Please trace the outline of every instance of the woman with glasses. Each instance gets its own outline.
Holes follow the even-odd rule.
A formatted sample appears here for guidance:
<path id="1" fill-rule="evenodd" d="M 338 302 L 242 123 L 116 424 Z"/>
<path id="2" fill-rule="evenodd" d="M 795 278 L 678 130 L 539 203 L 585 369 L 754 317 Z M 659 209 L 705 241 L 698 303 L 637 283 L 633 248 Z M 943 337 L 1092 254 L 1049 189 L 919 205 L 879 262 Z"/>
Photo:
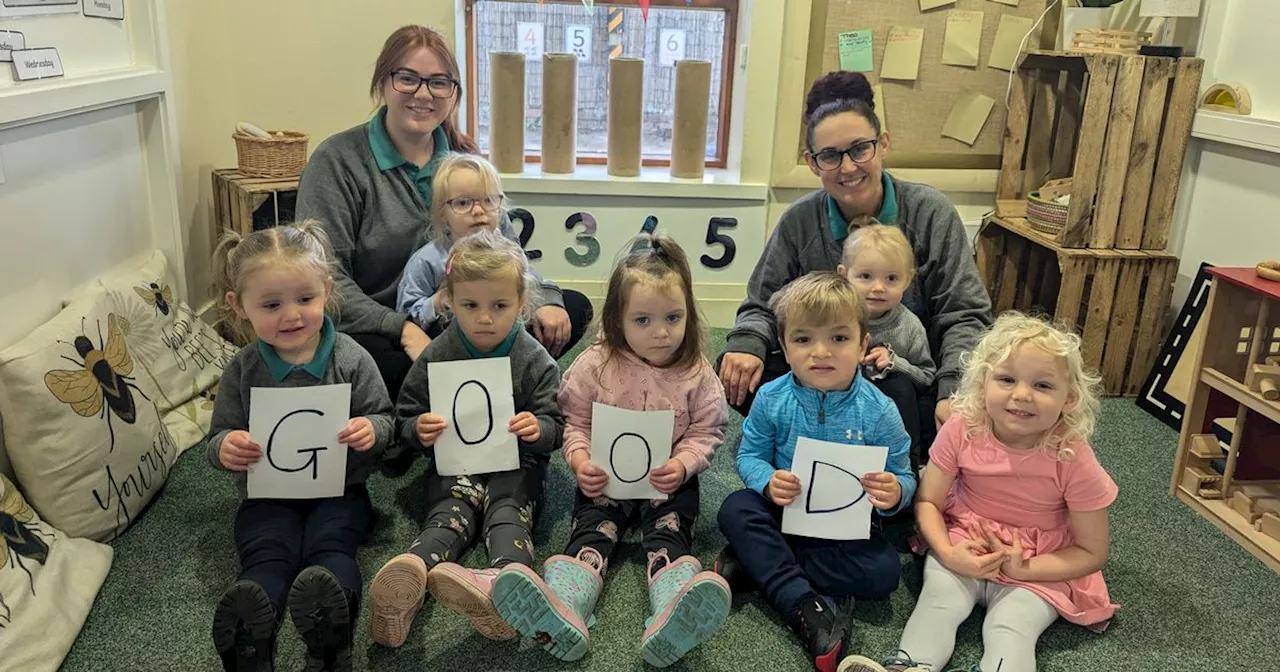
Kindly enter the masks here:
<path id="1" fill-rule="evenodd" d="M 477 153 L 477 143 L 458 129 L 457 112 L 462 95 L 458 65 L 443 35 L 425 26 L 405 26 L 395 31 L 384 44 L 374 68 L 369 94 L 382 106 L 370 120 L 326 139 L 315 151 L 301 177 L 296 218 L 321 220 L 333 244 L 338 264 L 336 280 L 341 302 L 338 328 L 360 343 L 375 359 L 393 400 L 411 364 L 431 340 L 421 326 L 395 307 L 401 275 L 411 254 L 426 242 L 432 222 L 432 182 L 441 161 L 450 152 Z M 542 290 L 543 305 L 535 314 L 534 335 L 556 357 L 579 339 L 591 317 L 591 306 L 583 295 L 545 283 Z M 511 227 L 503 213 L 504 234 Z"/>
<path id="2" fill-rule="evenodd" d="M 991 302 L 978 276 L 972 250 L 956 209 L 942 193 L 926 185 L 902 181 L 884 170 L 884 160 L 891 142 L 875 114 L 872 88 L 862 73 L 832 72 L 815 81 L 806 97 L 807 163 L 824 188 L 798 200 L 783 213 L 754 271 L 724 352 L 716 364 L 730 403 L 745 416 L 760 385 L 790 370 L 780 350 L 776 322 L 767 305 L 772 294 L 796 278 L 814 270 L 834 270 L 841 259 L 842 248 L 851 226 L 872 219 L 901 228 L 912 245 L 918 274 L 901 300 L 927 328 L 934 361 L 940 362 L 935 390 L 918 390 L 903 376 L 888 376 L 875 384 L 897 404 L 905 419 L 934 417 L 938 426 L 950 415 L 950 395 L 955 391 L 961 371 L 960 355 L 972 349 L 991 320 Z"/>

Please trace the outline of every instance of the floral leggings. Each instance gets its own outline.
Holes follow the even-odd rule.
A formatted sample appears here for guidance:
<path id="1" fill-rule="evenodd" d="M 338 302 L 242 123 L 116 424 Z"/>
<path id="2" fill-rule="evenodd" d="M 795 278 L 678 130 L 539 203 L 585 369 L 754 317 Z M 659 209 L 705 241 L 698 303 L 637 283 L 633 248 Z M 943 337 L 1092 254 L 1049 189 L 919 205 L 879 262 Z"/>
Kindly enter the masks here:
<path id="1" fill-rule="evenodd" d="M 691 553 L 693 529 L 699 509 L 699 484 L 697 476 L 693 476 L 666 500 L 615 500 L 602 496 L 592 500 L 577 490 L 571 535 L 565 551 L 565 555 L 576 556 L 583 547 L 591 548 L 600 553 L 606 568 L 621 539 L 633 525 L 639 525 L 642 548 L 651 559 L 664 552 L 669 561 Z"/>
<path id="2" fill-rule="evenodd" d="M 528 461 L 518 470 L 488 474 L 465 476 L 442 476 L 436 472 L 434 465 L 428 469 L 426 489 L 428 508 L 424 530 L 408 551 L 422 557 L 429 569 L 442 562 L 456 562 L 482 532 L 491 567 L 501 567 L 514 562 L 533 565 L 532 527 L 542 495 L 547 471 L 547 461 Z"/>

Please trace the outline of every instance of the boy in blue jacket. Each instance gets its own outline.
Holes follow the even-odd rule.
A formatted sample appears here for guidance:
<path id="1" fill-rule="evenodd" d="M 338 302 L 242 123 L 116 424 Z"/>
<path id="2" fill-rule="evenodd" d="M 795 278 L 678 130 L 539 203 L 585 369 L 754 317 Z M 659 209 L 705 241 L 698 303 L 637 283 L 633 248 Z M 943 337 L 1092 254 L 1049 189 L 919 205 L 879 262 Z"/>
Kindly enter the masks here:
<path id="1" fill-rule="evenodd" d="M 918 484 L 909 464 L 910 439 L 894 403 L 858 373 L 867 345 L 867 308 L 850 282 L 836 272 L 813 272 L 799 278 L 774 294 L 769 303 L 777 318 L 783 351 L 792 372 L 761 387 L 744 425 L 736 466 L 747 488 L 727 496 L 718 514 L 719 526 L 729 542 L 715 567 L 731 584 L 759 586 L 767 603 L 783 616 L 806 647 L 817 671 L 835 672 L 848 635 L 848 598 L 884 599 L 898 586 L 900 575 L 899 556 L 874 525 L 871 540 L 839 541 L 784 535 L 781 530 L 782 510 L 801 493 L 800 481 L 790 470 L 798 437 L 855 445 L 887 446 L 887 471 L 867 473 L 860 480 L 878 516 L 890 516 L 909 505 Z"/>

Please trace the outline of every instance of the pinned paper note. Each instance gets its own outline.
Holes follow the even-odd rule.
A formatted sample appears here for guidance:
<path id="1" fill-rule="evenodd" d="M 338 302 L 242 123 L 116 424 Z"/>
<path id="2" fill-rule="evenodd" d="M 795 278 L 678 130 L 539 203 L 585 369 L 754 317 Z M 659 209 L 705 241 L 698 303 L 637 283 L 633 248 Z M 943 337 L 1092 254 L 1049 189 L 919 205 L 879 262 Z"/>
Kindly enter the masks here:
<path id="1" fill-rule="evenodd" d="M 783 511 L 782 530 L 784 534 L 836 540 L 870 539 L 872 505 L 860 481 L 868 473 L 883 471 L 886 463 L 888 448 L 841 444 L 800 437 L 797 441 L 791 471 L 801 481 L 801 493 Z"/>
<path id="2" fill-rule="evenodd" d="M 887 102 L 884 96 L 883 85 L 878 82 L 872 86 L 874 106 L 874 111 L 879 121 L 881 130 L 884 131 L 888 129 L 887 122 Z"/>
<path id="3" fill-rule="evenodd" d="M 956 100 L 944 125 L 942 135 L 953 138 L 972 146 L 984 126 L 995 103 L 994 99 L 980 93 L 970 92 L 963 94 Z"/>
<path id="4" fill-rule="evenodd" d="M 838 42 L 841 70 L 856 72 L 874 72 L 872 46 L 872 30 L 867 29 L 843 33 L 839 35 Z"/>
<path id="5" fill-rule="evenodd" d="M 926 11 L 947 5 L 951 5 L 955 3 L 955 0 L 919 0 L 920 7 L 920 11 Z"/>
<path id="6" fill-rule="evenodd" d="M 1200 0 L 1141 0 L 1139 16 L 1144 17 L 1197 17 L 1200 9 Z"/>
<path id="7" fill-rule="evenodd" d="M 1034 23 L 1032 19 L 1002 14 L 999 21 L 993 44 L 988 57 L 988 67 L 1011 71 L 1015 68 L 1021 47 L 1024 39 L 1031 30 Z"/>
<path id="8" fill-rule="evenodd" d="M 262 458 L 250 468 L 247 475 L 247 494 L 248 498 L 309 499 L 341 496 L 345 490 L 347 447 L 339 443 L 337 437 L 349 420 L 351 386 L 343 384 L 285 388 L 252 388 L 250 392 L 249 432 L 252 441 L 261 447 Z"/>
<path id="9" fill-rule="evenodd" d="M 991 0 L 993 1 L 1002 4 L 1010 6 L 1017 7 L 1019 3 L 1019 0 Z"/>
<path id="10" fill-rule="evenodd" d="M 660 411 L 634 411 L 593 402 L 592 414 L 591 461 L 605 471 L 609 478 L 604 490 L 606 496 L 616 500 L 629 499 L 666 499 L 667 495 L 657 490 L 649 480 L 651 471 L 667 462 L 671 458 L 674 426 L 674 412 L 670 410 Z"/>
<path id="11" fill-rule="evenodd" d="M 21 50 L 26 48 L 25 37 L 23 33 L 15 31 L 0 30 L 0 62 L 12 62 L 11 50 Z"/>
<path id="12" fill-rule="evenodd" d="M 924 35 L 924 28 L 905 26 L 891 26 L 886 37 L 886 44 L 880 76 L 885 79 L 917 80 Z"/>
<path id="13" fill-rule="evenodd" d="M 445 476 L 468 475 L 510 471 L 519 468 L 519 451 L 516 436 L 507 430 L 509 421 L 515 416 L 510 357 L 431 362 L 427 366 L 430 404 L 433 413 L 444 418 L 448 425 L 436 441 L 433 450 L 437 472 Z"/>
<path id="14" fill-rule="evenodd" d="M 984 15 L 982 11 L 973 11 L 951 10 L 948 15 L 941 63 L 952 65 L 975 67 L 978 65 Z"/>

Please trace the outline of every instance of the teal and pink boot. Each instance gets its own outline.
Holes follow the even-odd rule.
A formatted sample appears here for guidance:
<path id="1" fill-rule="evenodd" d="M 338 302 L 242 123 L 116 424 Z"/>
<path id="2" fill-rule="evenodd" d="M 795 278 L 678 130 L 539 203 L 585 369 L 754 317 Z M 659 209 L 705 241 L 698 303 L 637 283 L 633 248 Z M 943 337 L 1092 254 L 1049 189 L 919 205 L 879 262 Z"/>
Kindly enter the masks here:
<path id="1" fill-rule="evenodd" d="M 674 663 L 695 647 L 709 639 L 725 622 L 731 608 L 731 593 L 727 582 L 717 574 L 703 570 L 697 558 L 686 555 L 671 561 L 650 575 L 649 594 L 653 615 L 646 620 L 646 629 L 642 637 L 640 649 L 644 660 L 655 667 L 664 668 Z M 667 560 L 665 550 L 659 553 L 651 553 L 649 562 L 650 572 L 658 559 Z"/>
<path id="2" fill-rule="evenodd" d="M 576 661 L 583 657 L 589 649 L 588 627 L 594 622 L 593 611 L 602 589 L 603 557 L 592 548 L 582 548 L 576 558 L 565 555 L 554 555 L 545 562 L 543 573 L 545 579 L 523 564 L 511 564 L 504 568 L 494 581 L 492 589 L 493 604 L 502 618 L 522 636 L 532 638 L 553 656 L 564 661 Z"/>

